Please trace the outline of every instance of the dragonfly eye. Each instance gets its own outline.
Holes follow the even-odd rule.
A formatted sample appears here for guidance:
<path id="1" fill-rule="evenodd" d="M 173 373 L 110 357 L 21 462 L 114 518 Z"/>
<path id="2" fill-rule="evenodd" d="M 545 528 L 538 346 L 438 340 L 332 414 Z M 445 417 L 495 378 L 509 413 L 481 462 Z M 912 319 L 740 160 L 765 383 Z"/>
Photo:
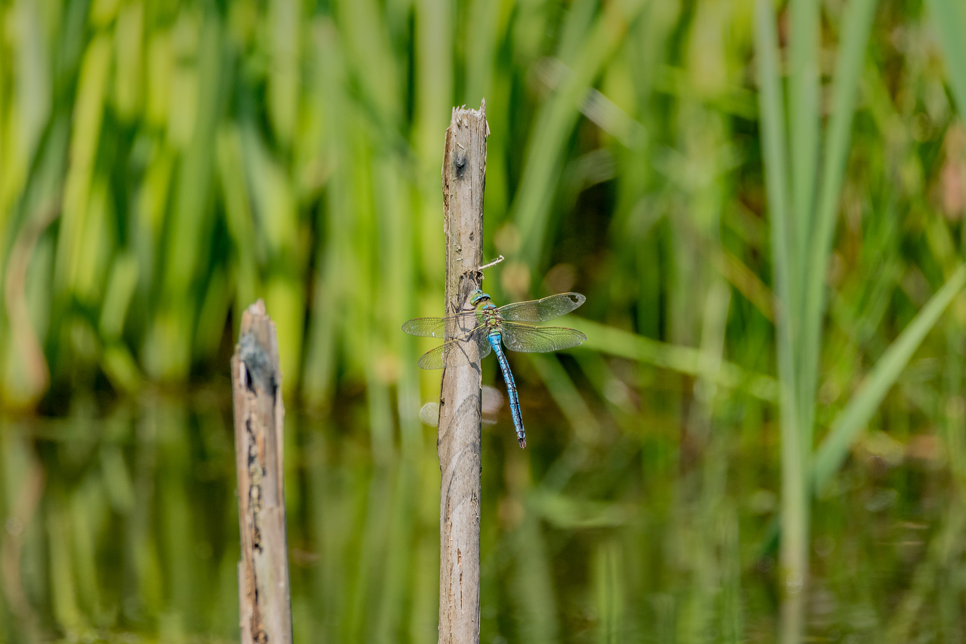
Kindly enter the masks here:
<path id="1" fill-rule="evenodd" d="M 472 293 L 471 298 L 471 303 L 474 307 L 481 301 L 485 299 L 489 301 L 490 296 L 478 289 Z"/>

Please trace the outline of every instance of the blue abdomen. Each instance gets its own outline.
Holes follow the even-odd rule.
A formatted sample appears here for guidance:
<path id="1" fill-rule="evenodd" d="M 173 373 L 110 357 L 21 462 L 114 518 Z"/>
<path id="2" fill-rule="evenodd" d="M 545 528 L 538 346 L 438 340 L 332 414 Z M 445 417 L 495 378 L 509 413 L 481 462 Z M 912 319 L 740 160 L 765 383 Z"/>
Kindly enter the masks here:
<path id="1" fill-rule="evenodd" d="M 488 335 L 488 340 L 498 359 L 506 386 L 510 403 L 510 409 L 519 443 L 521 448 L 525 448 L 526 444 L 526 438 L 519 404 L 519 400 L 515 382 L 506 357 L 501 346 L 501 335 L 499 331 L 495 330 Z"/>

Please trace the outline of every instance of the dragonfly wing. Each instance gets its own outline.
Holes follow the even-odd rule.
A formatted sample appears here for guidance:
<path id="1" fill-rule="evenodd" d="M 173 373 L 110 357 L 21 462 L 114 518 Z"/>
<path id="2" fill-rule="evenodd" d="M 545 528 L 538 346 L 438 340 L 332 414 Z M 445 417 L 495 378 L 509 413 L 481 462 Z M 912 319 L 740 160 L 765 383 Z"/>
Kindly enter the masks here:
<path id="1" fill-rule="evenodd" d="M 475 311 L 468 311 L 445 317 L 428 317 L 411 319 L 402 325 L 402 331 L 413 336 L 446 338 L 446 327 L 452 323 L 452 328 L 469 330 L 478 326 L 479 322 Z"/>
<path id="2" fill-rule="evenodd" d="M 519 352 L 551 352 L 574 347 L 583 343 L 587 339 L 584 334 L 574 329 L 559 327 L 542 327 L 513 323 L 503 323 L 502 328 L 502 340 L 508 349 Z"/>
<path id="3" fill-rule="evenodd" d="M 581 293 L 566 292 L 554 295 L 538 300 L 534 300 L 509 304 L 499 308 L 498 312 L 502 319 L 509 321 L 534 322 L 548 321 L 569 313 L 583 304 L 586 299 Z"/>
<path id="4" fill-rule="evenodd" d="M 443 337 L 445 328 L 445 319 L 437 317 L 425 317 L 408 320 L 401 328 L 406 333 L 411 335 L 425 337 Z"/>
<path id="5" fill-rule="evenodd" d="M 481 327 L 467 338 L 448 341 L 423 355 L 418 362 L 419 367 L 425 369 L 442 369 L 446 364 L 457 365 L 472 363 L 483 359 L 491 352 L 492 348 L 486 336 L 485 328 Z"/>

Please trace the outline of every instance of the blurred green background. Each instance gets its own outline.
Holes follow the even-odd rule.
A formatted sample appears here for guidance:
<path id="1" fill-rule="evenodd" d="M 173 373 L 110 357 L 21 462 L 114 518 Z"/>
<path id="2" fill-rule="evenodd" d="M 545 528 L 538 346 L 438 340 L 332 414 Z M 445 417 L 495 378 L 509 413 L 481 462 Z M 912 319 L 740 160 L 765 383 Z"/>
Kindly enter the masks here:
<path id="1" fill-rule="evenodd" d="M 588 334 L 587 344 L 563 355 L 511 354 L 528 431 L 528 450 L 518 450 L 506 404 L 484 429 L 482 642 L 960 642 L 966 625 L 966 299 L 963 295 L 966 197 L 966 8 L 960 0 L 571 0 L 0 0 L 0 642 L 236 642 L 238 535 L 228 365 L 243 308 L 262 296 L 277 325 L 286 399 L 286 477 L 295 634 L 297 642 L 426 642 L 436 640 L 439 526 L 435 429 L 419 423 L 420 406 L 438 397 L 440 373 L 417 370 L 418 354 L 434 346 L 399 331 L 406 318 L 442 313 L 443 251 L 440 169 L 444 136 L 453 105 L 486 106 L 488 126 L 485 257 L 506 256 L 483 283 L 499 304 L 572 289 L 587 294 L 587 304 L 562 322 Z M 495 360 L 485 362 L 484 380 L 504 392 Z"/>

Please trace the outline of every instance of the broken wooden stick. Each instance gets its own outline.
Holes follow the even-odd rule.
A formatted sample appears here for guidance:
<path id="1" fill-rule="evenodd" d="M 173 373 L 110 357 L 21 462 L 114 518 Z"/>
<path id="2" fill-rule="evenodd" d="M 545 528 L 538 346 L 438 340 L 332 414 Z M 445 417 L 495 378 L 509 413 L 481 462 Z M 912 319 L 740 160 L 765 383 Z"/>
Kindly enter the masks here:
<path id="1" fill-rule="evenodd" d="M 231 361 L 236 459 L 241 539 L 241 560 L 238 567 L 241 638 L 242 644 L 292 644 L 292 633 L 283 480 L 283 423 L 284 413 L 275 326 L 266 313 L 264 302 L 259 300 L 243 313 L 240 338 Z"/>
<path id="2" fill-rule="evenodd" d="M 441 539 L 439 633 L 439 644 L 474 644 L 480 641 L 480 534 L 482 385 L 480 363 L 468 364 L 446 364 L 442 378 L 437 445 L 441 471 L 440 534 Z M 451 315 L 460 312 L 467 303 L 472 292 L 481 287 L 483 197 L 485 184 L 486 142 L 489 131 L 483 103 L 479 110 L 454 109 L 446 135 L 442 172 L 444 207 L 444 232 L 446 247 L 445 313 Z M 447 329 L 451 336 L 456 329 Z"/>

